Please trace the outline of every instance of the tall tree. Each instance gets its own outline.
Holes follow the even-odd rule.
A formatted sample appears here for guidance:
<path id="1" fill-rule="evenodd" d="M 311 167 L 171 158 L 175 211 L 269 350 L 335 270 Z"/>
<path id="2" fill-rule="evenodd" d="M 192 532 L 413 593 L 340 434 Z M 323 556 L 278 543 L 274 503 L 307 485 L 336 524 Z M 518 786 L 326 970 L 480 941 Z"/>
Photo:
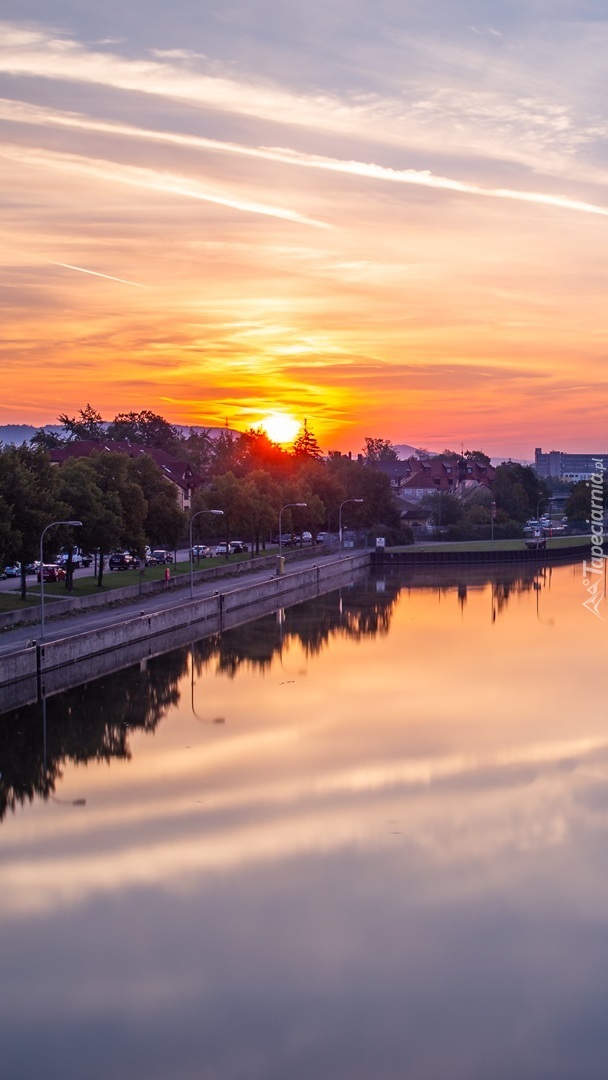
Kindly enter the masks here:
<path id="1" fill-rule="evenodd" d="M 144 410 L 137 412 L 119 413 L 108 426 L 106 432 L 106 438 L 117 441 L 127 441 L 153 448 L 163 449 L 172 454 L 183 449 L 183 438 L 180 431 L 161 416 L 149 410 Z"/>
<path id="2" fill-rule="evenodd" d="M 364 455 L 365 459 L 368 464 L 374 464 L 381 461 L 395 461 L 399 460 L 397 451 L 389 439 L 366 437 L 364 441 L 365 443 Z"/>
<path id="3" fill-rule="evenodd" d="M 26 564 L 33 561 L 38 557 L 40 537 L 45 527 L 51 522 L 67 516 L 65 507 L 56 496 L 55 474 L 45 451 L 25 445 L 4 448 L 0 454 L 0 499 L 7 509 L 8 530 L 5 542 L 7 556 L 21 563 L 21 598 L 26 599 Z M 59 545 L 62 539 L 59 529 L 53 533 L 52 541 L 54 545 Z M 68 536 L 64 532 L 63 541 Z"/>
<path id="4" fill-rule="evenodd" d="M 293 454 L 296 459 L 309 459 L 318 460 L 322 458 L 322 453 L 316 438 L 308 425 L 306 418 L 299 433 L 296 438 L 293 444 Z"/>
<path id="5" fill-rule="evenodd" d="M 78 412 L 79 419 L 62 414 L 57 418 L 63 426 L 67 442 L 77 439 L 82 440 L 93 440 L 100 441 L 106 437 L 105 433 L 106 425 L 102 418 L 100 413 L 89 404 Z"/>
<path id="6" fill-rule="evenodd" d="M 101 587 L 103 580 L 103 557 L 120 544 L 124 529 L 124 522 L 121 501 L 116 491 L 104 490 L 97 466 L 98 455 L 90 458 L 78 458 L 67 461 L 58 472 L 58 493 L 69 509 L 69 517 L 82 521 L 82 526 L 78 531 L 78 543 L 85 551 L 99 552 L 99 561 L 97 565 L 97 584 Z M 70 586 L 66 579 L 66 587 Z"/>
<path id="7" fill-rule="evenodd" d="M 128 459 L 128 472 L 130 477 L 141 489 L 146 505 L 146 512 L 143 524 L 143 530 L 145 537 L 153 546 L 164 545 L 174 549 L 185 532 L 187 521 L 186 516 L 177 504 L 175 486 L 164 475 L 153 459 L 146 454 L 139 454 L 135 459 Z"/>

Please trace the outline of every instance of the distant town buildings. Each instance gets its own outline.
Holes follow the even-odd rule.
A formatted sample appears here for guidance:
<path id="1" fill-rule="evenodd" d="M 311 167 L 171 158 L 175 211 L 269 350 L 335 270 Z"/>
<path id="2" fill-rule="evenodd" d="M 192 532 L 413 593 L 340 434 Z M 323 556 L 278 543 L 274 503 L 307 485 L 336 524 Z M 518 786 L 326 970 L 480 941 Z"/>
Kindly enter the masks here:
<path id="1" fill-rule="evenodd" d="M 589 479 L 597 470 L 597 461 L 602 460 L 604 469 L 608 470 L 608 454 L 567 453 L 555 450 L 544 453 L 541 448 L 535 448 L 535 471 L 539 477 L 559 479 L 570 483 Z"/>
<path id="2" fill-rule="evenodd" d="M 439 455 L 432 458 L 426 459 L 411 457 L 405 461 L 393 462 L 376 462 L 373 467 L 389 476 L 394 494 L 411 502 L 416 503 L 433 492 L 462 494 L 480 486 L 490 488 L 495 472 L 494 467 L 472 460 L 445 458 Z"/>

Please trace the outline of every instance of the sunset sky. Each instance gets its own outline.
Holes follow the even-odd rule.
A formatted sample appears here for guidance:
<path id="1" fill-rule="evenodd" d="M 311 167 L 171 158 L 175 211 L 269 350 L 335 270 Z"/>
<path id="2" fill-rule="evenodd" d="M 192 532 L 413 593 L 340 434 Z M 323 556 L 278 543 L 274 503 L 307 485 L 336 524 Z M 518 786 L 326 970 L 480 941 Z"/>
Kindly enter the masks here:
<path id="1" fill-rule="evenodd" d="M 426 0 L 127 0 L 2 0 L 0 31 L 0 329 L 3 376 L 0 423 L 49 424 L 91 402 L 108 420 L 121 411 L 152 409 L 174 423 L 248 428 L 273 412 L 309 422 L 323 449 L 361 450 L 365 435 L 436 449 L 461 446 L 531 459 L 534 447 L 608 451 L 608 201 L 606 58 L 608 54 L 608 7 L 604 0 Z"/>

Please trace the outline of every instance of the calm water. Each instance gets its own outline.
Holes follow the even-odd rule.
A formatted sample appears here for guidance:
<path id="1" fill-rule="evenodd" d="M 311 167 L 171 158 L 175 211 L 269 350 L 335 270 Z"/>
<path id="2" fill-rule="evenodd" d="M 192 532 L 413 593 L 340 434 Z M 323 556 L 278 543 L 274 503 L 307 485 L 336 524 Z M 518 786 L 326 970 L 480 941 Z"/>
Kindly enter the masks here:
<path id="1" fill-rule="evenodd" d="M 493 579 L 465 571 L 444 577 L 373 579 L 187 648 L 0 719 L 0 955 L 2 959 L 1 1073 L 8 1077 L 252 1080 L 445 1080 L 584 1080 L 608 1076 L 608 713 L 605 693 L 607 625 L 583 609 L 582 568 L 570 566 L 520 578 L 510 569 Z"/>

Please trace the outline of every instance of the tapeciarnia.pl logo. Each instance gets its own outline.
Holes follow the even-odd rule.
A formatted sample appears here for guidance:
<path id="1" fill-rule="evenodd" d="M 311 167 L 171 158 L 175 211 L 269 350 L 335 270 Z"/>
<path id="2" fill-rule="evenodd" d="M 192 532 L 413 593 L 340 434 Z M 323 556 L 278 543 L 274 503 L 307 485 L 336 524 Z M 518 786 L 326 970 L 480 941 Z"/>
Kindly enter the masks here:
<path id="1" fill-rule="evenodd" d="M 600 611 L 600 606 L 605 597 L 605 579 L 606 557 L 603 550 L 604 536 L 604 462 L 600 459 L 594 461 L 595 471 L 590 478 L 591 496 L 591 561 L 583 561 L 583 583 L 589 595 L 582 605 L 592 613 L 603 620 L 603 616 Z"/>

